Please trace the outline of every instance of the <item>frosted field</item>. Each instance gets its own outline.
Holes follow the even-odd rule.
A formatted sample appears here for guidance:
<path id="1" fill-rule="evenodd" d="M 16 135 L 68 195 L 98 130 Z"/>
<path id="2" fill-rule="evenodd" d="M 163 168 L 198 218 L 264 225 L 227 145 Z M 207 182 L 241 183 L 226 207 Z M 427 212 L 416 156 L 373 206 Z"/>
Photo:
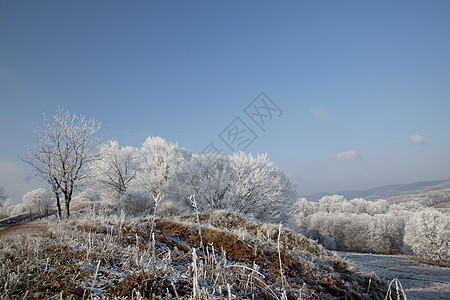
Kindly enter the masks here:
<path id="1" fill-rule="evenodd" d="M 450 299 L 450 268 L 434 266 L 430 264 L 417 261 L 405 256 L 389 255 L 377 255 L 360 253 L 346 252 L 340 252 L 341 256 L 360 269 L 369 273 L 373 271 L 383 280 L 388 282 L 395 278 L 399 279 L 406 293 L 408 299 Z"/>

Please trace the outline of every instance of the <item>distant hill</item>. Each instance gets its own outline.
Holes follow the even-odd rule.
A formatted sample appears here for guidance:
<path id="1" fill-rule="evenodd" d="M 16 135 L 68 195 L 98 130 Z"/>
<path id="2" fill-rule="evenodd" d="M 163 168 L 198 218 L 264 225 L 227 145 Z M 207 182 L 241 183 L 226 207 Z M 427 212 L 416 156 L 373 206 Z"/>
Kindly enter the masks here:
<path id="1" fill-rule="evenodd" d="M 424 181 L 407 184 L 399 184 L 389 185 L 363 190 L 353 190 L 330 193 L 325 192 L 321 193 L 317 193 L 301 196 L 305 198 L 309 201 L 319 201 L 323 196 L 336 194 L 337 195 L 343 195 L 346 199 L 363 198 L 367 200 L 390 199 L 397 199 L 403 197 L 410 199 L 412 195 L 422 194 L 442 190 L 450 189 L 450 180 L 441 180 L 439 181 Z M 395 202 L 402 202 L 400 201 L 392 201 Z"/>

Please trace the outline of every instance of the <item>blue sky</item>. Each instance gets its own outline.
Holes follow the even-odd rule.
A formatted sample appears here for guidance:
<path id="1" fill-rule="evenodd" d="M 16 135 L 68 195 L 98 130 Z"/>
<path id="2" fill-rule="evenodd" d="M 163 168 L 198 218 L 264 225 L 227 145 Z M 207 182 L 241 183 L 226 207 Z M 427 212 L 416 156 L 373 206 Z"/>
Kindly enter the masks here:
<path id="1" fill-rule="evenodd" d="M 265 153 L 297 183 L 299 194 L 367 188 L 387 184 L 450 178 L 450 1 L 223 1 L 22 1 L 0 0 L 0 184 L 17 203 L 22 194 L 39 186 L 37 182 L 23 182 L 30 169 L 18 158 L 25 155 L 33 137 L 33 128 L 42 123 L 42 114 L 53 115 L 58 105 L 74 113 L 94 116 L 103 123 L 100 133 L 105 140 L 116 139 L 122 145 L 140 146 L 147 136 L 160 136 L 194 152 L 200 152 L 212 141 L 225 151 L 230 151 L 217 136 L 238 116 L 259 137 L 244 150 L 253 153 Z M 267 122 L 264 132 L 245 114 L 244 109 L 263 91 L 283 112 Z"/>

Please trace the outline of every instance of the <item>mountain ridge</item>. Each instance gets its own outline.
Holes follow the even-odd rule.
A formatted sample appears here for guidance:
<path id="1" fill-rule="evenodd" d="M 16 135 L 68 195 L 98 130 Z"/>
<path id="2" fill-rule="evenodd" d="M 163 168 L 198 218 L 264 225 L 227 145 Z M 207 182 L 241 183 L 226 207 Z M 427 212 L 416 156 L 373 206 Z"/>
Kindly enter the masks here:
<path id="1" fill-rule="evenodd" d="M 305 195 L 300 197 L 305 198 L 309 201 L 319 201 L 323 197 L 329 195 L 340 195 L 344 196 L 348 200 L 356 198 L 364 198 L 367 200 L 377 200 L 382 198 L 386 198 L 403 195 L 445 189 L 450 187 L 450 180 L 437 180 L 433 181 L 420 181 L 412 183 L 406 184 L 394 184 L 376 187 L 363 190 L 349 190 L 330 193 L 326 192 L 322 192 Z"/>

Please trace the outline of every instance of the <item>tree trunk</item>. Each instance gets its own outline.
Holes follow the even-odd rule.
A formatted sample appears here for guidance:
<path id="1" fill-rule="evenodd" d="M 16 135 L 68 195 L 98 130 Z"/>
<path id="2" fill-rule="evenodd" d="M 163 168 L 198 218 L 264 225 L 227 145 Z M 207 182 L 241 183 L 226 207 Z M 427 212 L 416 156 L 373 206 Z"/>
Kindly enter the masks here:
<path id="1" fill-rule="evenodd" d="M 58 191 L 57 193 L 56 191 L 55 193 L 57 204 L 57 211 L 59 220 L 63 219 L 62 218 L 62 213 L 60 200 Z"/>
<path id="2" fill-rule="evenodd" d="M 65 195 L 65 211 L 66 219 L 69 219 L 70 217 L 70 211 L 69 207 L 71 199 L 71 196 L 69 195 Z"/>

